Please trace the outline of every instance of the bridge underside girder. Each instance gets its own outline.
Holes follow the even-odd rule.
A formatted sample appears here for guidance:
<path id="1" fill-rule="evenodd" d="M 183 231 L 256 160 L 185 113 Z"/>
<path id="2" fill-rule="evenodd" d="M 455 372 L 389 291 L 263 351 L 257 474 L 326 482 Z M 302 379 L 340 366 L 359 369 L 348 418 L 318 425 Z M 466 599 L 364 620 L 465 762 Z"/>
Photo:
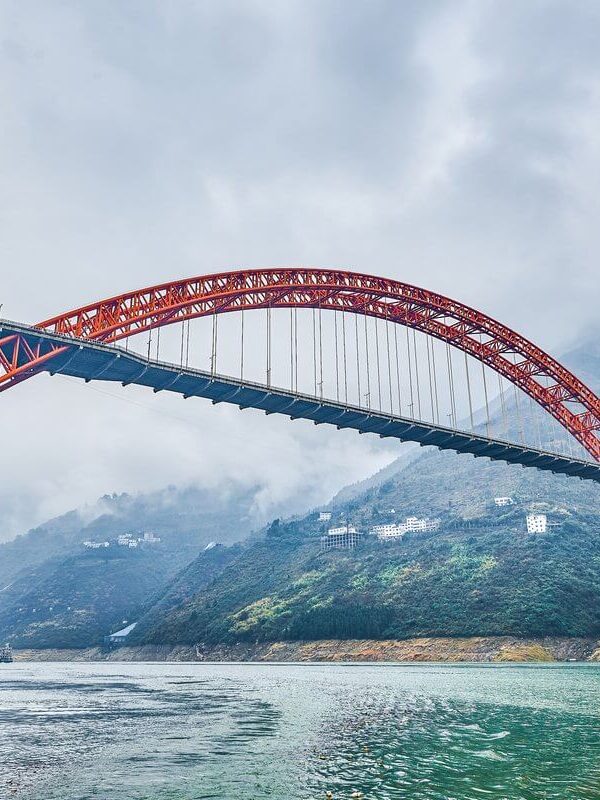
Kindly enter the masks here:
<path id="1" fill-rule="evenodd" d="M 80 378 L 146 386 L 157 392 L 166 391 L 177 393 L 186 398 L 203 397 L 215 403 L 226 402 L 240 407 L 262 410 L 268 414 L 282 414 L 294 419 L 312 420 L 316 424 L 331 424 L 340 429 L 353 429 L 361 433 L 370 433 L 472 455 L 600 482 L 600 465 L 547 452 L 524 446 L 442 426 L 305 395 L 293 393 L 288 390 L 276 388 L 166 363 L 147 360 L 120 347 L 81 340 L 74 342 L 71 336 L 46 333 L 30 326 L 1 322 L 0 327 L 0 341 L 18 335 L 31 351 L 62 350 L 35 370 Z"/>

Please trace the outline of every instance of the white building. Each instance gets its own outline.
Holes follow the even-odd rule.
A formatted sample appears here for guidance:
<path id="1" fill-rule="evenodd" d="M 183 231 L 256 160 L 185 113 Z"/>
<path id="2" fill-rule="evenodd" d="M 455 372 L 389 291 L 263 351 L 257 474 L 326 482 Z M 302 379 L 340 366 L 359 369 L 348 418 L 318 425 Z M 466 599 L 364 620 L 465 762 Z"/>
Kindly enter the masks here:
<path id="1" fill-rule="evenodd" d="M 509 506 L 514 504 L 513 498 L 509 497 L 495 497 L 494 500 L 496 506 L 498 507 Z"/>
<path id="2" fill-rule="evenodd" d="M 143 543 L 149 543 L 151 544 L 160 543 L 161 540 L 160 537 L 156 537 L 153 533 L 149 532 L 147 532 L 143 534 Z"/>
<path id="3" fill-rule="evenodd" d="M 331 512 L 321 511 L 319 514 L 319 521 L 324 522 L 322 521 L 327 521 L 331 520 L 332 513 Z"/>
<path id="4" fill-rule="evenodd" d="M 370 530 L 370 534 L 375 535 L 380 540 L 388 540 L 402 538 L 407 530 L 406 526 L 401 524 L 397 525 L 392 523 L 393 524 L 386 524 L 373 526 Z"/>
<path id="5" fill-rule="evenodd" d="M 527 532 L 530 533 L 545 533 L 547 530 L 547 514 L 529 514 L 526 516 Z"/>
<path id="6" fill-rule="evenodd" d="M 333 527 L 328 529 L 328 535 L 338 535 L 352 533 L 356 533 L 356 527 L 349 525 L 343 525 L 341 526 Z"/>
<path id="7" fill-rule="evenodd" d="M 111 545 L 107 541 L 101 542 L 97 542 L 88 540 L 83 542 L 83 546 L 89 549 L 94 549 L 107 548 Z"/>
<path id="8" fill-rule="evenodd" d="M 130 534 L 122 534 L 117 537 L 117 544 L 121 546 L 129 546 L 129 544 L 132 540 L 132 538 Z"/>
<path id="9" fill-rule="evenodd" d="M 419 518 L 412 516 L 406 518 L 405 526 L 407 531 L 415 532 L 431 532 L 439 529 L 440 525 L 440 519 Z"/>
<path id="10" fill-rule="evenodd" d="M 363 534 L 357 531 L 354 526 L 346 525 L 330 528 L 326 536 L 321 537 L 321 549 L 328 549 L 335 548 L 344 549 L 353 549 L 362 539 Z"/>

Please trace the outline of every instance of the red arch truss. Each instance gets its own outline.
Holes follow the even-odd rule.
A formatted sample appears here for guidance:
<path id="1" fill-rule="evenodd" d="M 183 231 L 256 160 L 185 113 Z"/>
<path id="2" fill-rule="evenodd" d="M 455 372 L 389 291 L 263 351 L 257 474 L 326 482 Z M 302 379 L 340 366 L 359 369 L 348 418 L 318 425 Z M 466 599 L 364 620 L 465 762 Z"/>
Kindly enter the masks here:
<path id="1" fill-rule="evenodd" d="M 307 307 L 340 310 L 386 319 L 424 332 L 463 351 L 487 365 L 521 389 L 561 423 L 596 460 L 600 462 L 600 398 L 565 367 L 524 337 L 481 312 L 434 292 L 390 279 L 344 271 L 309 268 L 271 268 L 234 271 L 180 280 L 142 289 L 94 303 L 41 322 L 36 327 L 47 331 L 90 340 L 114 342 L 153 328 L 211 314 L 263 308 Z M 60 350 L 16 355 L 12 359 L 0 348 L 0 363 L 5 373 L 0 376 L 0 390 L 39 371 Z"/>

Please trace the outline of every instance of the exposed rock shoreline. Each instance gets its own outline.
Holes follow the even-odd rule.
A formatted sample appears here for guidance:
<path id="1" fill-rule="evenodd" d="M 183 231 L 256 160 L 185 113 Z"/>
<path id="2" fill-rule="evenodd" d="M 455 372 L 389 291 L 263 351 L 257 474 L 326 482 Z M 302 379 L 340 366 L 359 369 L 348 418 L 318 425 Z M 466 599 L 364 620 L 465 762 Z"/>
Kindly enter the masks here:
<path id="1" fill-rule="evenodd" d="M 15 661 L 62 661 L 85 662 L 99 661 L 148 662 L 416 662 L 541 662 L 600 661 L 600 639 L 552 637 L 526 639 L 515 637 L 503 637 L 419 638 L 404 640 L 327 640 L 305 642 L 278 642 L 250 644 L 180 646 L 152 645 L 134 647 L 71 649 L 15 650 Z"/>

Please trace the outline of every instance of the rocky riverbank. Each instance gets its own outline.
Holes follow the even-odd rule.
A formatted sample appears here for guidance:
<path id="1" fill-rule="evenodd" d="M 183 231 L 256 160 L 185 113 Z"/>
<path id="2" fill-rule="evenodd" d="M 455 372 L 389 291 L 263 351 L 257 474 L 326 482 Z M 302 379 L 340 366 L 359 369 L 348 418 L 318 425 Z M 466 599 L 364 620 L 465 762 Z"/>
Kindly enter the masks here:
<path id="1" fill-rule="evenodd" d="M 236 662 L 537 662 L 600 661 L 600 639 L 553 637 L 525 639 L 514 637 L 431 638 L 401 640 L 326 640 L 307 642 L 283 642 L 250 644 L 178 646 L 158 646 L 120 647 L 111 649 L 95 648 L 81 649 L 17 650 L 14 655 L 16 661 L 121 661 Z"/>

